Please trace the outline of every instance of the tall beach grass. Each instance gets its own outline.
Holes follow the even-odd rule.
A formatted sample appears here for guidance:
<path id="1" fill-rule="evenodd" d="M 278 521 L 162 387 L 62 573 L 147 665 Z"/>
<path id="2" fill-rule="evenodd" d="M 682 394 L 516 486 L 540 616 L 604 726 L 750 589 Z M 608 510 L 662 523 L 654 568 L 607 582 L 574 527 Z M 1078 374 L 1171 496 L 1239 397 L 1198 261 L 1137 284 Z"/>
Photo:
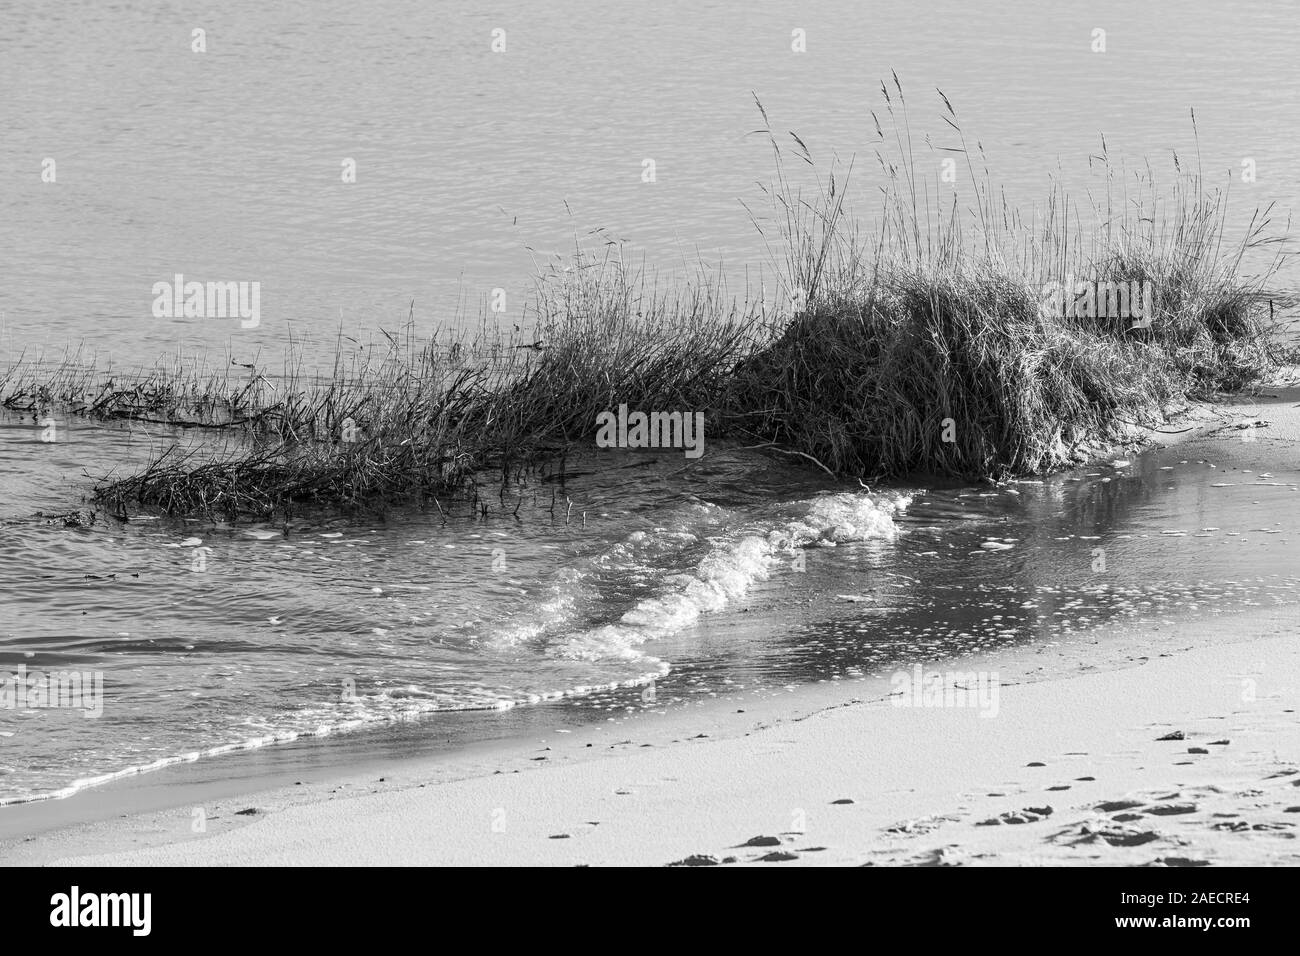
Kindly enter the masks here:
<path id="1" fill-rule="evenodd" d="M 268 519 L 306 508 L 375 508 L 461 496 L 476 500 L 484 477 L 516 482 L 593 442 L 598 414 L 624 404 L 637 410 L 704 410 L 710 441 L 725 439 L 797 458 L 847 480 L 877 480 L 919 471 L 981 479 L 1040 472 L 1069 463 L 1085 443 L 1105 443 L 1164 420 L 1179 404 L 1253 386 L 1290 357 L 1272 335 L 1269 283 L 1283 261 L 1288 225 L 1263 208 L 1230 244 L 1227 193 L 1175 156 L 1172 186 L 1164 190 L 1149 166 L 1130 171 L 1102 150 L 1093 158 L 1104 188 L 1081 205 L 1055 180 L 1043 202 L 1027 212 L 1011 207 L 996 188 L 980 149 L 970 149 L 952 106 L 938 94 L 950 146 L 915 142 L 901 85 L 895 78 L 881 89 L 884 123 L 872 113 L 876 144 L 870 159 L 820 166 L 799 136 L 777 133 L 758 105 L 775 172 L 750 212 L 780 276 L 779 300 L 730 291 L 716 271 L 670 285 L 608 244 L 597 255 L 581 250 L 540 275 L 526 331 L 504 331 L 485 323 L 474 333 L 418 336 L 414 321 L 365 350 L 349 349 L 340 335 L 333 368 L 306 372 L 294 350 L 278 371 L 177 360 L 125 374 L 89 367 L 74 356 L 56 366 L 19 362 L 0 377 L 0 405 L 38 418 L 52 409 L 99 419 L 141 421 L 181 428 L 196 439 L 161 447 L 142 471 L 104 476 L 94 494 L 105 507 Z M 1044 306 L 1043 287 L 1070 277 L 1100 282 L 1149 282 L 1154 293 L 1149 325 L 1057 314 Z M 961 190 L 939 177 L 944 158 L 960 169 Z M 864 210 L 851 197 L 873 197 Z"/>

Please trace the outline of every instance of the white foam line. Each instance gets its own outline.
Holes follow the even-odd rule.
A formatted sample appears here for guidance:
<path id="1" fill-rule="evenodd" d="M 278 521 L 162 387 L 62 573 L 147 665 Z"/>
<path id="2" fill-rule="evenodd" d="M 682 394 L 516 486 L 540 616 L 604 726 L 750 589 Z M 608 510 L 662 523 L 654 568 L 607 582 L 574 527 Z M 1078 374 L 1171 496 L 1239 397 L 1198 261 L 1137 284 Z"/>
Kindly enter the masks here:
<path id="1" fill-rule="evenodd" d="M 535 694 L 478 705 L 439 707 L 436 702 L 410 713 L 378 715 L 321 725 L 312 730 L 283 731 L 173 756 L 95 776 L 77 779 L 67 786 L 54 790 L 37 793 L 0 797 L 0 807 L 67 798 L 85 790 L 125 778 L 152 772 L 183 763 L 190 763 L 235 752 L 252 750 L 301 739 L 321 738 L 365 728 L 415 721 L 434 713 L 505 711 L 521 705 L 528 705 L 647 685 L 665 676 L 671 669 L 667 663 L 646 657 L 646 664 L 657 667 L 654 673 L 624 680 L 592 685 L 581 685 L 540 695 Z"/>

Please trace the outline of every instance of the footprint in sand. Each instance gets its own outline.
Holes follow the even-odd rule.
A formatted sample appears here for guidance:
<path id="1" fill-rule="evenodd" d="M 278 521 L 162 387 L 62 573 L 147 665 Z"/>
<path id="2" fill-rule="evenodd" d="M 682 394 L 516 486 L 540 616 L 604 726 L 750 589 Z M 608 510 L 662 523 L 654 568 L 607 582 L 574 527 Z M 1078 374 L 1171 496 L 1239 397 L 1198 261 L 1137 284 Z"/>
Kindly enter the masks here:
<path id="1" fill-rule="evenodd" d="M 1110 846 L 1123 847 L 1139 846 L 1160 839 L 1161 835 L 1155 831 L 1119 826 L 1109 822 L 1098 827 L 1085 823 L 1069 833 L 1077 838 L 1066 841 L 1068 845 L 1094 844 L 1101 842 Z"/>
<path id="2" fill-rule="evenodd" d="M 1117 811 L 1135 809 L 1144 805 L 1141 801 L 1131 800 L 1117 800 L 1115 801 L 1106 801 L 1096 805 L 1094 809 L 1103 813 L 1113 813 Z"/>
<path id="3" fill-rule="evenodd" d="M 905 835 L 922 835 L 930 832 L 949 822 L 957 822 L 960 818 L 953 816 L 945 816 L 941 815 L 905 821 L 886 828 L 885 833 Z"/>
<path id="4" fill-rule="evenodd" d="M 985 826 L 1009 824 L 1021 824 L 1037 822 L 1051 815 L 1054 810 L 1048 805 L 1047 807 L 1030 807 L 1017 811 L 1007 811 L 995 817 L 976 822 L 974 826 Z"/>
<path id="5" fill-rule="evenodd" d="M 1211 825 L 1210 829 L 1217 831 L 1238 832 L 1250 829 L 1250 825 L 1244 821 L 1235 820 L 1233 821 L 1223 821 Z"/>
<path id="6" fill-rule="evenodd" d="M 905 862 L 905 865 L 920 867 L 954 867 L 963 865 L 966 854 L 961 848 L 955 845 L 951 845 L 930 850 L 921 855 Z"/>

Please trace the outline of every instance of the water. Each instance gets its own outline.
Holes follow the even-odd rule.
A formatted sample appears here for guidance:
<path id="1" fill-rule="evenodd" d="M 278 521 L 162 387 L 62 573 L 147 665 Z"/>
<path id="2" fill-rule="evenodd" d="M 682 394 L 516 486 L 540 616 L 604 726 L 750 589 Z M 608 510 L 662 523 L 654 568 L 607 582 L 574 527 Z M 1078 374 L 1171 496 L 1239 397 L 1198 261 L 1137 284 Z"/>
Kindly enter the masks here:
<path id="1" fill-rule="evenodd" d="M 780 129 L 795 128 L 820 157 L 866 149 L 879 80 L 898 70 L 916 131 L 946 143 L 935 86 L 946 92 L 1013 201 L 1033 201 L 1054 172 L 1082 189 L 1102 132 L 1112 153 L 1162 164 L 1170 151 L 1195 155 L 1187 108 L 1196 107 L 1202 167 L 1228 175 L 1253 157 L 1260 182 L 1234 185 L 1234 229 L 1256 202 L 1294 203 L 1300 184 L 1285 135 L 1297 73 L 1294 19 L 1284 7 L 1194 1 L 1169 11 L 1099 2 L 1084 16 L 1012 1 L 989 9 L 949 0 L 926 4 L 770 4 L 738 14 L 725 4 L 523 6 L 497 14 L 423 3 L 233 4 L 197 19 L 135 4 L 10 5 L 0 35 L 0 344 L 3 359 L 77 345 L 128 368 L 176 352 L 275 364 L 291 336 L 323 359 L 337 330 L 359 337 L 413 317 L 420 333 L 474 319 L 493 288 L 507 290 L 505 322 L 519 321 L 535 267 L 579 241 L 615 240 L 672 276 L 698 259 L 721 264 L 733 285 L 770 283 L 770 260 L 742 205 L 772 173 L 751 90 Z M 269 528 L 150 519 L 69 523 L 96 475 L 128 469 L 174 435 L 156 426 L 73 425 L 61 443 L 43 444 L 30 417 L 0 415 L 0 671 L 102 671 L 106 709 L 98 720 L 64 709 L 0 710 L 0 802 L 63 793 L 118 772 L 266 742 L 415 720 L 435 730 L 446 712 L 533 704 L 562 695 L 595 713 L 653 681 L 664 696 L 843 677 L 972 649 L 1064 639 L 1100 623 L 1213 613 L 1295 599 L 1297 472 L 1284 447 L 1262 439 L 1243 460 L 1273 477 L 1223 476 L 1195 448 L 1001 490 L 922 485 L 869 493 L 748 451 L 717 446 L 688 469 L 680 456 L 622 453 L 571 463 L 567 480 L 536 480 L 477 519 L 467 511 L 405 513 L 365 525 L 320 517 Z M 248 330 L 229 320 L 155 320 L 152 285 L 179 272 L 192 279 L 261 282 L 262 323 Z M 871 163 L 861 164 L 859 200 L 870 211 Z M 1108 53 L 1089 52 L 1092 28 L 1108 29 Z M 808 53 L 789 51 L 793 28 L 807 29 Z M 507 30 L 507 52 L 489 52 L 494 27 Z M 207 53 L 190 52 L 193 28 L 206 29 Z M 357 161 L 357 183 L 340 182 L 343 160 Z M 57 161 L 57 182 L 41 182 L 43 158 Z M 656 160 L 656 182 L 641 182 L 643 159 Z"/>
<path id="2" fill-rule="evenodd" d="M 951 99 L 972 143 L 982 142 L 995 178 L 1015 203 L 1040 199 L 1055 170 L 1081 197 L 1102 133 L 1113 156 L 1171 173 L 1170 150 L 1190 164 L 1197 153 L 1188 110 L 1196 109 L 1201 166 L 1216 185 L 1253 157 L 1259 181 L 1233 185 L 1233 223 L 1245 222 L 1256 203 L 1294 207 L 1300 190 L 1291 130 L 1297 29 L 1287 5 L 1191 0 L 1173 10 L 1119 0 L 1093 2 L 1085 13 L 1022 0 L 981 7 L 958 0 L 916 3 L 765 3 L 739 13 L 734 4 L 677 2 L 595 8 L 586 3 L 513 4 L 489 14 L 467 4 L 406 2 L 236 3 L 200 15 L 161 14 L 149 4 L 10 4 L 0 35 L 0 345 L 8 354 L 84 341 L 122 363 L 148 362 L 184 343 L 190 351 L 275 358 L 291 332 L 329 347 L 341 322 L 345 333 L 397 326 L 412 310 L 422 331 L 475 314 L 496 287 L 507 291 L 505 322 L 519 318 L 537 263 L 600 230 L 666 271 L 698 258 L 723 265 L 734 286 L 756 285 L 769 257 L 740 201 L 762 205 L 755 183 L 771 180 L 771 162 L 751 93 L 762 99 L 777 130 L 796 129 L 818 156 L 861 154 L 854 203 L 867 218 L 875 211 L 871 110 L 881 111 L 878 84 L 896 70 L 907 93 L 913 133 L 952 146 L 936 86 Z M 180 273 L 200 281 L 261 281 L 262 324 L 248 331 L 227 320 L 168 321 L 152 318 L 152 285 Z M 1092 29 L 1107 29 L 1107 53 L 1090 52 Z M 506 29 L 506 53 L 490 52 L 492 29 Z M 206 29 L 207 53 L 190 52 L 194 28 Z M 807 53 L 790 52 L 795 28 L 807 30 Z M 55 159 L 57 183 L 41 182 L 41 162 Z M 340 182 L 344 159 L 357 161 L 356 183 Z M 646 158 L 656 160 L 656 183 L 640 181 Z"/>
<path id="3" fill-rule="evenodd" d="M 1114 621 L 1144 623 L 1294 601 L 1300 578 L 1300 527 L 1294 519 L 1300 473 L 1285 446 L 1262 439 L 1236 467 L 1213 467 L 1198 445 L 1001 489 L 946 487 L 847 490 L 744 450 L 718 448 L 685 472 L 676 454 L 621 452 L 574 464 L 566 481 L 536 479 L 478 518 L 468 509 L 399 514 L 380 524 L 304 519 L 276 528 L 143 518 L 69 525 L 62 513 L 78 482 L 52 462 L 40 462 L 33 482 L 0 516 L 1 672 L 102 671 L 105 707 L 96 720 L 69 709 L 0 710 L 0 800 L 70 792 L 109 775 L 271 742 L 422 719 L 436 730 L 439 712 L 500 709 L 576 695 L 599 710 L 602 690 L 657 682 L 661 696 L 874 674 L 894 665 L 1078 635 Z M 87 427 L 79 431 L 76 459 L 105 469 L 130 450 L 126 429 Z M 29 427 L 0 429 L 7 461 L 38 443 Z"/>

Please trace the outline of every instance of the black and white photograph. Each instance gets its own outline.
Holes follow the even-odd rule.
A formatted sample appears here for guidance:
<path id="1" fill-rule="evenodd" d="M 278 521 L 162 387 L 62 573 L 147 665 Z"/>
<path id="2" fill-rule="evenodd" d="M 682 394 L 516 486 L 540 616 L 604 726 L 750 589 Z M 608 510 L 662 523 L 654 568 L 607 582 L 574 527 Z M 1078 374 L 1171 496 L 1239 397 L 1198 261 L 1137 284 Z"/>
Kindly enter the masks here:
<path id="1" fill-rule="evenodd" d="M 23 920 L 144 937 L 168 907 L 89 876 L 101 868 L 173 884 L 188 872 L 235 866 L 292 894 L 277 868 L 983 868 L 991 888 L 1029 869 L 1139 873 L 1081 908 L 1114 936 L 1151 926 L 1234 934 L 1251 927 L 1248 874 L 1300 864 L 1300 285 L 1292 215 L 1300 196 L 1300 20 L 1291 2 L 1102 0 L 504 3 L 392 0 L 0 3 L 0 856 L 60 888 Z M 1168 872 L 1232 868 L 1199 901 Z"/>

